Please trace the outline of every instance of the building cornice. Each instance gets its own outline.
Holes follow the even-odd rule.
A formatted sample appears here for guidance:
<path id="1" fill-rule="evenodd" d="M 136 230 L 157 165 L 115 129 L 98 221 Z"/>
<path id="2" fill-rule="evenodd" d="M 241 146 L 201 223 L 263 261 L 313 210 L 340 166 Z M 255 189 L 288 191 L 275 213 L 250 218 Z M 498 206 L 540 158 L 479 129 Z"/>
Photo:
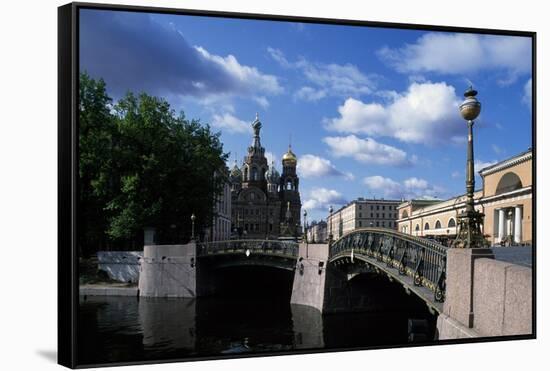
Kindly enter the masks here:
<path id="1" fill-rule="evenodd" d="M 396 220 L 399 223 L 415 220 L 417 219 L 455 210 L 459 210 L 465 207 L 465 199 L 459 200 L 463 196 L 459 196 L 456 203 L 439 208 L 436 208 L 428 210 L 418 209 L 420 210 L 414 211 L 417 213 L 409 216 L 406 218 Z M 484 207 L 487 203 L 490 203 L 504 199 L 526 194 L 530 194 L 532 191 L 532 186 L 526 187 L 497 195 L 487 197 L 483 197 L 474 199 L 475 206 L 480 205 Z"/>
<path id="2" fill-rule="evenodd" d="M 479 174 L 483 177 L 501 171 L 532 159 L 533 154 L 531 150 L 523 153 L 519 155 L 503 161 L 485 168 L 479 171 Z"/>
<path id="3" fill-rule="evenodd" d="M 501 200 L 526 194 L 531 194 L 532 192 L 532 186 L 528 186 L 523 188 L 522 188 L 505 193 L 500 194 L 486 197 L 482 198 L 481 201 L 484 204 Z"/>

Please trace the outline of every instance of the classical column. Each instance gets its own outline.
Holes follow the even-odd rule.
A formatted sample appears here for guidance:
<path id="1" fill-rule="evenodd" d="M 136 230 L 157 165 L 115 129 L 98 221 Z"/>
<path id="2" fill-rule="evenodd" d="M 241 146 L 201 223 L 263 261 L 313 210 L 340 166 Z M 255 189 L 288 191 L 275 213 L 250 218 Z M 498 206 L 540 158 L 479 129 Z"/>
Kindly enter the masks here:
<path id="1" fill-rule="evenodd" d="M 503 209 L 499 209 L 498 212 L 498 242 L 502 241 L 504 239 L 505 227 L 505 210 Z"/>
<path id="2" fill-rule="evenodd" d="M 517 243 L 521 243 L 522 237 L 522 212 L 521 205 L 520 207 L 519 205 L 515 207 L 515 211 L 514 216 L 515 214 L 514 225 L 514 242 Z"/>

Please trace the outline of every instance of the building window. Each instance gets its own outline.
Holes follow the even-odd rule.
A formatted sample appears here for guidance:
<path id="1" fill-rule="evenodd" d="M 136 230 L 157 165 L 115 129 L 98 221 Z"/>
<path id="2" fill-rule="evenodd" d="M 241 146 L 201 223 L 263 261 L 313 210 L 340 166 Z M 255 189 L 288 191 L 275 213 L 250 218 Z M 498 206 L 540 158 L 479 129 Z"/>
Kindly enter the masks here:
<path id="1" fill-rule="evenodd" d="M 379 213 L 376 213 L 376 218 L 379 218 Z"/>
<path id="2" fill-rule="evenodd" d="M 430 223 L 426 222 L 424 228 L 424 230 L 429 230 L 430 229 L 429 224 Z"/>
<path id="3" fill-rule="evenodd" d="M 385 227 L 385 222 L 382 222 L 382 227 Z"/>
<path id="4" fill-rule="evenodd" d="M 417 224 L 416 223 L 415 230 L 415 231 L 419 231 L 420 230 L 420 226 Z"/>
<path id="5" fill-rule="evenodd" d="M 370 205 L 370 210 L 373 210 L 373 205 Z"/>
<path id="6" fill-rule="evenodd" d="M 370 213 L 370 217 L 373 218 L 373 213 Z"/>
<path id="7" fill-rule="evenodd" d="M 376 227 L 379 227 L 379 222 L 377 220 L 376 225 Z"/>
<path id="8" fill-rule="evenodd" d="M 385 218 L 385 213 L 382 213 L 382 218 Z"/>
<path id="9" fill-rule="evenodd" d="M 437 220 L 435 225 L 435 229 L 440 229 L 441 227 L 441 222 L 438 220 Z"/>
<path id="10" fill-rule="evenodd" d="M 376 205 L 376 210 L 379 210 L 379 205 Z"/>
<path id="11" fill-rule="evenodd" d="M 362 218 L 362 213 L 359 213 L 359 218 Z"/>
<path id="12" fill-rule="evenodd" d="M 362 205 L 359 205 L 359 210 L 363 209 L 362 208 Z"/>
<path id="13" fill-rule="evenodd" d="M 359 221 L 359 227 L 362 227 L 362 221 Z"/>
<path id="14" fill-rule="evenodd" d="M 385 210 L 385 206 L 383 204 L 382 209 L 383 210 Z"/>
<path id="15" fill-rule="evenodd" d="M 448 222 L 448 227 L 456 227 L 456 223 L 454 219 L 452 217 Z"/>

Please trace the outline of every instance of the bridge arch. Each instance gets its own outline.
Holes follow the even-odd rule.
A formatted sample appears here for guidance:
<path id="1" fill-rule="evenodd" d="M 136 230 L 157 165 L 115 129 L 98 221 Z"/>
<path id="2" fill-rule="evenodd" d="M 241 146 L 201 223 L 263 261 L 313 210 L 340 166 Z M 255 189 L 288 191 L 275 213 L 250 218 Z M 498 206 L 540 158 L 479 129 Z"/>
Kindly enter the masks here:
<path id="1" fill-rule="evenodd" d="M 207 262 L 212 269 L 216 269 L 232 267 L 255 266 L 263 266 L 290 271 L 294 271 L 296 267 L 296 262 L 298 255 L 298 243 L 291 241 L 267 240 L 231 240 L 227 241 L 218 241 L 198 244 L 197 249 L 197 258 L 203 262 Z"/>
<path id="2" fill-rule="evenodd" d="M 416 237 L 389 229 L 379 228 L 361 228 L 346 234 L 332 244 L 329 250 L 329 263 L 336 267 L 346 265 L 364 265 L 378 273 L 386 275 L 390 280 L 394 280 L 400 283 L 408 293 L 413 293 L 426 303 L 433 311 L 442 312 L 442 303 L 445 298 L 446 258 L 447 247 L 426 239 Z"/>

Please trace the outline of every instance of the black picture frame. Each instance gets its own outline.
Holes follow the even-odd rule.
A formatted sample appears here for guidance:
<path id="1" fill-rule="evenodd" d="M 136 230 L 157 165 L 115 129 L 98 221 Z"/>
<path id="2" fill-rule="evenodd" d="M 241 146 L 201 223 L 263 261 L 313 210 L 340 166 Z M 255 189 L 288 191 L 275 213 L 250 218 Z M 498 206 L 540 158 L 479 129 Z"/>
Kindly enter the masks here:
<path id="1" fill-rule="evenodd" d="M 532 221 L 533 246 L 537 241 L 536 221 L 537 215 L 537 192 L 536 153 L 537 109 L 536 88 L 537 84 L 536 47 L 537 32 L 504 30 L 481 28 L 452 27 L 440 25 L 408 24 L 358 20 L 322 18 L 183 9 L 88 3 L 69 3 L 58 8 L 58 277 L 58 364 L 71 368 L 113 366 L 206 360 L 296 354 L 301 354 L 358 350 L 354 348 L 333 350 L 329 349 L 300 350 L 269 352 L 260 354 L 226 355 L 132 362 L 116 362 L 100 364 L 80 364 L 77 358 L 77 323 L 79 296 L 78 255 L 76 247 L 76 237 L 79 231 L 76 222 L 77 205 L 78 147 L 79 35 L 79 9 L 96 9 L 118 11 L 146 12 L 255 20 L 360 26 L 431 31 L 438 31 L 530 37 L 532 41 L 532 149 L 533 153 L 532 170 L 533 183 L 532 190 L 533 223 Z M 532 334 L 526 335 L 483 337 L 471 339 L 444 340 L 428 344 L 405 344 L 397 346 L 377 346 L 360 349 L 395 348 L 434 345 L 440 345 L 534 339 L 537 337 L 536 286 L 537 260 L 536 248 L 533 248 L 532 257 L 533 278 Z"/>

